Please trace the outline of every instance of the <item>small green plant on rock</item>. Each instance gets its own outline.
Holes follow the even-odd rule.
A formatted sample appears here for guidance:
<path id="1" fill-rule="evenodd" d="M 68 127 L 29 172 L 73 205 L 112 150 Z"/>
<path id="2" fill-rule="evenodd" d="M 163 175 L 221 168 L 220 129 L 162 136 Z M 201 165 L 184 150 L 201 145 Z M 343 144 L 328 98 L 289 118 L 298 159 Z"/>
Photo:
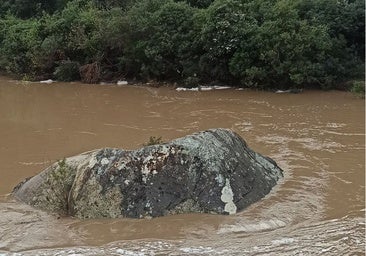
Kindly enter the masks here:
<path id="1" fill-rule="evenodd" d="M 143 146 L 149 146 L 163 143 L 162 137 L 160 136 L 161 137 L 150 136 L 149 141 L 143 144 Z"/>
<path id="2" fill-rule="evenodd" d="M 75 177 L 75 171 L 72 167 L 67 164 L 65 159 L 57 161 L 57 166 L 50 170 L 47 178 L 45 184 L 48 189 L 43 190 L 42 195 L 39 195 L 46 198 L 46 202 L 41 200 L 39 206 L 44 209 L 58 212 L 61 214 L 68 214 L 68 195 Z"/>

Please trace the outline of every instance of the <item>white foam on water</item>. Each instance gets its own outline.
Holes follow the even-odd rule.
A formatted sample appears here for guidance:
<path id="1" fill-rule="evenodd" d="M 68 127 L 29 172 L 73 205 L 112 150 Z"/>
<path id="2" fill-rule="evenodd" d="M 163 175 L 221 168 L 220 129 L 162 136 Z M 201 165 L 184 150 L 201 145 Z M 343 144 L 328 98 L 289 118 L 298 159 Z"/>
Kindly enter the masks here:
<path id="1" fill-rule="evenodd" d="M 206 247 L 200 246 L 198 247 L 185 247 L 178 249 L 181 251 L 185 253 L 204 254 L 210 253 L 214 253 L 216 251 L 211 247 Z"/>
<path id="2" fill-rule="evenodd" d="M 56 81 L 51 80 L 53 79 L 49 79 L 47 80 L 43 80 L 38 83 L 47 84 L 51 84 L 55 82 Z"/>
<path id="3" fill-rule="evenodd" d="M 122 80 L 120 81 L 119 82 L 118 80 L 117 85 L 127 85 L 128 83 L 128 81 Z"/>
<path id="4" fill-rule="evenodd" d="M 123 249 L 117 249 L 116 252 L 117 253 L 121 255 L 128 256 L 145 256 L 146 254 L 142 252 L 135 252 Z"/>
<path id="5" fill-rule="evenodd" d="M 272 243 L 274 245 L 282 245 L 294 243 L 297 240 L 293 238 L 280 238 L 282 239 L 273 240 Z"/>
<path id="6" fill-rule="evenodd" d="M 271 220 L 266 220 L 260 221 L 256 223 L 251 222 L 245 223 L 240 223 L 233 225 L 227 225 L 220 228 L 217 232 L 217 234 L 233 233 L 237 233 L 241 232 L 249 233 L 254 232 L 271 230 L 281 228 L 286 226 L 286 222 L 283 221 L 278 219 L 273 219 Z"/>
<path id="7" fill-rule="evenodd" d="M 230 89 L 233 87 L 225 86 L 202 86 L 200 87 L 196 87 L 190 88 L 180 87 L 176 88 L 176 91 L 204 91 L 219 90 Z"/>

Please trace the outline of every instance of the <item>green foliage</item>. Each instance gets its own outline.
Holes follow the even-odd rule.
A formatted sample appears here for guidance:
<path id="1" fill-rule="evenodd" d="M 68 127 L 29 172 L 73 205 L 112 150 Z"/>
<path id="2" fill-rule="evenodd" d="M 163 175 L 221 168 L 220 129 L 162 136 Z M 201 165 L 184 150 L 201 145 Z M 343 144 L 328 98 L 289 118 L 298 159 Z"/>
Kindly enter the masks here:
<path id="1" fill-rule="evenodd" d="M 333 37 L 334 31 L 327 22 L 314 22 L 305 18 L 302 12 L 304 1 L 279 0 L 274 2 L 266 0 L 251 1 L 217 0 L 207 10 L 208 18 L 203 30 L 203 38 L 205 53 L 202 57 L 200 63 L 202 69 L 208 77 L 227 82 L 239 80 L 243 86 L 266 88 L 275 88 L 302 87 L 308 85 L 317 85 L 323 88 L 328 88 L 338 81 L 348 78 L 355 66 L 359 66 L 360 62 L 353 49 L 359 49 L 359 46 L 346 47 L 348 42 L 344 36 Z M 362 25 L 361 14 L 358 20 Z M 319 14 L 324 10 L 318 10 Z"/>
<path id="2" fill-rule="evenodd" d="M 108 38 L 104 38 L 103 25 L 107 20 L 106 13 L 99 10 L 91 4 L 85 5 L 84 1 L 71 1 L 62 11 L 52 15 L 44 14 L 40 18 L 22 19 L 9 15 L 0 21 L 2 25 L 0 29 L 1 34 L 0 39 L 0 68 L 8 72 L 23 75 L 30 74 L 33 79 L 53 77 L 53 73 L 59 79 L 66 81 L 77 79 L 75 63 L 87 63 L 102 60 L 105 49 L 105 42 Z M 70 65 L 67 61 L 69 60 L 75 64 Z M 68 78 L 64 75 L 70 74 Z"/>
<path id="3" fill-rule="evenodd" d="M 72 185 L 75 178 L 76 170 L 67 164 L 65 159 L 64 159 L 57 162 L 57 166 L 53 166 L 53 168 L 48 171 L 45 177 L 46 178 L 45 182 L 41 187 L 33 202 L 35 206 L 52 212 L 56 212 L 60 214 L 68 214 L 69 209 L 68 200 L 69 193 Z"/>
<path id="4" fill-rule="evenodd" d="M 210 6 L 214 0 L 176 0 L 177 2 L 182 1 L 186 2 L 188 4 L 193 7 L 202 8 L 206 8 Z"/>
<path id="5" fill-rule="evenodd" d="M 9 12 L 21 18 L 28 18 L 42 15 L 42 12 L 52 13 L 65 7 L 66 3 L 71 0 L 3 0 L 0 4 L 0 15 Z"/>
<path id="6" fill-rule="evenodd" d="M 333 87 L 337 83 L 363 75 L 364 55 L 365 3 L 361 0 L 346 1 L 330 0 L 244 0 L 141 0 L 48 0 L 5 0 L 0 3 L 0 70 L 36 79 L 51 78 L 67 81 L 78 79 L 77 68 L 90 63 L 98 63 L 102 80 L 116 80 L 122 78 L 148 80 L 152 79 L 159 80 L 177 81 L 186 86 L 217 81 L 248 87 L 254 87 L 267 89 L 311 86 L 316 85 L 325 89 Z"/>
<path id="7" fill-rule="evenodd" d="M 39 30 L 40 24 L 39 20 L 33 19 L 23 20 L 10 15 L 3 20 L 0 20 L 0 38 L 1 42 L 0 53 L 0 66 L 4 70 L 11 73 L 20 74 L 33 73 L 33 67 L 36 63 L 35 56 L 35 49 L 41 44 L 41 40 L 39 36 Z"/>
<path id="8" fill-rule="evenodd" d="M 162 137 L 160 137 L 150 136 L 149 141 L 143 144 L 143 146 L 148 146 L 155 145 L 163 143 Z"/>
<path id="9" fill-rule="evenodd" d="M 242 3 L 241 1 L 231 0 L 217 0 L 207 9 L 205 22 L 202 29 L 202 38 L 201 38 L 205 52 L 200 59 L 200 67 L 206 79 L 210 79 L 224 81 L 228 82 L 234 79 L 233 75 L 229 70 L 229 63 L 235 53 L 242 42 L 249 43 L 252 43 L 248 41 L 251 31 L 258 29 L 255 18 L 248 12 L 248 3 Z M 249 52 L 245 54 L 250 54 Z"/>
<path id="10" fill-rule="evenodd" d="M 348 48 L 356 53 L 360 58 L 364 58 L 365 51 L 364 47 L 365 37 L 365 1 L 361 0 L 346 1 L 330 0 L 325 1 L 323 0 L 310 0 L 306 1 L 298 1 L 298 6 L 300 18 L 307 20 L 312 24 L 318 25 L 320 24 L 328 26 L 330 36 L 335 39 L 344 40 Z"/>
<path id="11" fill-rule="evenodd" d="M 197 39 L 199 30 L 195 27 L 195 22 L 197 10 L 189 6 L 185 3 L 177 3 L 169 0 L 163 1 L 145 0 L 134 6 L 128 13 L 129 28 L 131 39 L 126 46 L 125 56 L 123 60 L 128 74 L 144 79 L 149 79 L 154 78 L 167 80 L 168 79 L 178 80 L 191 75 L 199 71 L 196 63 L 198 62 Z"/>
<path id="12" fill-rule="evenodd" d="M 191 88 L 200 86 L 200 79 L 196 76 L 190 76 L 183 80 L 183 84 L 182 85 L 187 88 Z"/>
<path id="13" fill-rule="evenodd" d="M 247 86 L 260 86 L 268 88 L 272 86 L 278 88 L 286 88 L 290 86 L 294 87 L 309 84 L 326 84 L 331 77 L 325 70 L 324 64 L 327 60 L 327 53 L 330 53 L 332 49 L 332 43 L 325 26 L 312 26 L 305 20 L 300 20 L 293 1 L 281 0 L 264 12 L 263 22 L 258 21 L 252 23 L 260 26 L 246 26 L 250 29 L 243 31 L 247 39 L 242 41 L 230 61 L 230 70 L 236 77 L 240 77 L 243 84 Z"/>
<path id="14" fill-rule="evenodd" d="M 53 74 L 58 81 L 70 81 L 79 80 L 80 78 L 79 72 L 80 64 L 77 62 L 67 60 L 65 61 L 61 61 L 60 65 L 56 67 L 56 68 Z"/>
<path id="15" fill-rule="evenodd" d="M 116 7 L 121 7 L 124 9 L 136 2 L 135 0 L 93 0 L 95 6 L 101 9 L 110 9 Z"/>
<path id="16" fill-rule="evenodd" d="M 351 92 L 355 94 L 356 95 L 361 98 L 365 98 L 365 82 L 363 81 L 356 81 L 354 82 L 353 83 L 353 84 L 351 88 Z"/>

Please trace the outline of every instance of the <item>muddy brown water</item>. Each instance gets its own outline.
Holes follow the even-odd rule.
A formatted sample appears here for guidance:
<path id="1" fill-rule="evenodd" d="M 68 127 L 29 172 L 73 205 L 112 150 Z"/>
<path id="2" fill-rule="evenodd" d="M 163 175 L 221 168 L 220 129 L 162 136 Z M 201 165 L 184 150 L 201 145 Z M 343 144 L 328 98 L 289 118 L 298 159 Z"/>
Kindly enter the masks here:
<path id="1" fill-rule="evenodd" d="M 365 102 L 346 92 L 305 91 L 301 94 L 276 94 L 268 92 L 240 91 L 232 89 L 201 92 L 178 92 L 170 88 L 156 88 L 131 86 L 67 84 L 57 83 L 51 85 L 17 82 L 1 76 L 0 86 L 0 255 L 343 255 L 365 255 Z M 285 177 L 268 196 L 236 215 L 226 216 L 199 214 L 178 215 L 147 220 L 123 219 L 80 220 L 72 218 L 49 215 L 14 200 L 9 195 L 15 185 L 27 177 L 35 175 L 54 161 L 86 151 L 103 147 L 138 148 L 152 136 L 161 136 L 165 141 L 198 131 L 216 127 L 230 128 L 242 136 L 254 150 L 273 158 L 285 170 Z"/>

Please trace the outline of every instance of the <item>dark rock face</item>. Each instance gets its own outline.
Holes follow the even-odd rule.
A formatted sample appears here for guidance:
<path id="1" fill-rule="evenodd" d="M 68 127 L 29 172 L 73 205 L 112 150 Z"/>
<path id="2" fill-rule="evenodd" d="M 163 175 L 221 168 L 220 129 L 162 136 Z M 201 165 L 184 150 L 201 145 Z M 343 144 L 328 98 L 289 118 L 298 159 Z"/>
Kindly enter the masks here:
<path id="1" fill-rule="evenodd" d="M 274 161 L 255 152 L 248 148 L 244 140 L 230 130 L 220 129 L 213 129 L 174 140 L 168 143 L 150 146 L 133 151 L 109 148 L 92 151 L 73 157 L 68 158 L 49 167 L 39 174 L 19 184 L 12 193 L 15 197 L 29 204 L 47 211 L 76 216 L 80 218 L 121 217 L 141 218 L 162 216 L 171 214 L 197 212 L 228 214 L 233 214 L 243 209 L 266 195 L 282 176 L 282 171 Z"/>

